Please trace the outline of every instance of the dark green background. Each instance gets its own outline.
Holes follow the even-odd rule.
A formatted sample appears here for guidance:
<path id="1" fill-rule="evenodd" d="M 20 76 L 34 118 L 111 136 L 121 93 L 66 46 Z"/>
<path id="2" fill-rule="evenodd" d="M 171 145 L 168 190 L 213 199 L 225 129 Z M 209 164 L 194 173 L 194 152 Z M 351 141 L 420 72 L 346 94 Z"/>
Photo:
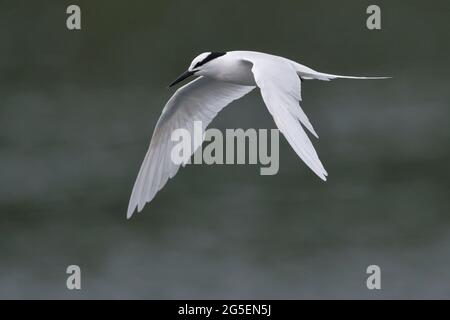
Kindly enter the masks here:
<path id="1" fill-rule="evenodd" d="M 0 0 L 0 298 L 450 298 L 449 101 L 449 1 L 376 1 L 382 10 L 382 31 L 369 31 L 365 26 L 369 1 L 47 1 Z M 284 56 L 324 72 L 354 75 L 392 75 L 395 79 L 384 81 L 307 81 L 303 87 L 303 106 L 321 138 L 315 145 L 329 173 L 329 181 L 323 184 L 297 157 L 284 138 L 281 142 L 279 175 L 259 176 L 259 166 L 188 166 L 175 177 L 140 214 L 127 221 L 125 217 L 130 192 L 157 118 L 173 90 L 167 91 L 165 86 L 184 70 L 196 54 L 214 50 L 255 50 Z M 257 91 L 224 110 L 211 126 L 219 128 L 271 128 L 275 127 Z M 67 31 L 65 10 L 69 4 L 80 4 L 82 11 L 82 31 Z M 76 293 L 65 288 L 67 265 L 78 264 L 82 270 L 82 290 Z M 377 263 L 382 268 L 382 291 L 366 290 L 366 266 Z"/>

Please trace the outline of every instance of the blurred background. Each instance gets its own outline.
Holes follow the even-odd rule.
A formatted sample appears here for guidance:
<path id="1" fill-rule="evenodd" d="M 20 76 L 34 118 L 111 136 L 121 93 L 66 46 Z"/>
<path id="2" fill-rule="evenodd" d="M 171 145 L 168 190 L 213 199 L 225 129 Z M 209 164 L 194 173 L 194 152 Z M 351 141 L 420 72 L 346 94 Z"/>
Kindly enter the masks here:
<path id="1" fill-rule="evenodd" d="M 450 211 L 449 186 L 450 139 L 448 1 L 376 1 L 381 8 L 382 31 L 371 31 L 366 28 L 366 9 L 372 1 L 222 1 L 20 1 L 0 0 L 0 298 L 149 298 L 153 299 L 240 298 L 365 298 L 450 298 Z M 314 143 L 330 177 L 325 184 L 306 167 L 284 140 L 280 138 L 280 172 L 274 176 L 259 176 L 259 165 L 189 166 L 181 170 L 143 211 L 126 221 L 126 210 L 131 190 L 154 127 L 164 105 L 173 92 L 165 88 L 202 51 L 255 50 L 284 56 L 324 72 L 353 75 L 395 76 L 391 81 L 306 81 L 303 86 L 303 107 L 321 138 Z M 257 90 L 224 110 L 211 126 L 218 128 L 275 128 Z M 66 27 L 66 7 L 78 3 L 82 12 L 82 31 L 69 31 Z M 70 291 L 66 289 L 67 265 L 78 264 L 82 271 L 82 291 Z M 382 290 L 369 291 L 366 287 L 367 265 L 380 265 L 382 273 Z"/>

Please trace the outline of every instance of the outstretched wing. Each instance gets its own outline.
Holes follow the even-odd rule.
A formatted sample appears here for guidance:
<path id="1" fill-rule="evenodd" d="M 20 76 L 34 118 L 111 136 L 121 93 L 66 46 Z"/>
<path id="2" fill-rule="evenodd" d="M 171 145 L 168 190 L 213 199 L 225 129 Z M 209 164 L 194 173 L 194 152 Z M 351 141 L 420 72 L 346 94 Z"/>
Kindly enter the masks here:
<path id="1" fill-rule="evenodd" d="M 194 136 L 194 121 L 201 121 L 203 130 L 207 127 L 220 110 L 233 101 L 240 98 L 254 89 L 254 86 L 245 86 L 216 81 L 209 78 L 200 77 L 178 89 L 165 106 L 154 130 L 150 145 L 135 182 L 128 207 L 127 218 L 131 217 L 136 208 L 141 211 L 145 204 L 151 201 L 158 191 L 177 173 L 179 166 L 171 160 L 171 153 L 175 143 L 171 139 L 172 132 L 177 129 L 187 129 L 191 134 L 192 140 Z M 192 154 L 195 151 L 193 147 Z"/>
<path id="2" fill-rule="evenodd" d="M 322 180 L 326 181 L 327 173 L 322 164 L 308 136 L 302 126 L 302 123 L 314 136 L 318 137 L 306 115 L 299 105 L 301 98 L 301 82 L 293 65 L 281 59 L 271 59 L 255 57 L 254 58 L 245 60 L 253 65 L 252 70 L 257 86 L 260 88 L 262 97 L 277 126 L 292 147 L 298 155 Z"/>

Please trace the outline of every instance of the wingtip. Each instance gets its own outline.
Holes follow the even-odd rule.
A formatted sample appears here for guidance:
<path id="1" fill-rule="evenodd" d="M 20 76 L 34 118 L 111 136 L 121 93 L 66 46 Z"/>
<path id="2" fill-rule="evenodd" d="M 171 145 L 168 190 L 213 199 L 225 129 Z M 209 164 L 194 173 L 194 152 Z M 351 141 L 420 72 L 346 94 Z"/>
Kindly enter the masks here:
<path id="1" fill-rule="evenodd" d="M 324 168 L 324 171 L 319 175 L 318 175 L 319 177 L 322 181 L 327 182 L 328 176 L 328 174 L 326 170 Z"/>
<path id="2" fill-rule="evenodd" d="M 137 206 L 136 204 L 131 204 L 131 202 L 128 208 L 126 218 L 127 216 L 127 220 L 130 220 L 133 215 L 135 211 Z"/>

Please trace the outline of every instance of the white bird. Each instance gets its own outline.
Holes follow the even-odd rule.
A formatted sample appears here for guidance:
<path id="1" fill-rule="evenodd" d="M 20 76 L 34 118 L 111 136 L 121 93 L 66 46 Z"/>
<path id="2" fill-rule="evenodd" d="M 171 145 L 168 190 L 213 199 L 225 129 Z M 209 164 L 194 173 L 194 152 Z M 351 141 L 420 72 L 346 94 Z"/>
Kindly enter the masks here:
<path id="1" fill-rule="evenodd" d="M 247 94 L 257 86 L 260 90 L 263 99 L 277 126 L 297 154 L 316 175 L 326 182 L 327 173 L 302 125 L 318 139 L 318 136 L 306 115 L 299 105 L 301 98 L 301 81 L 313 79 L 328 81 L 336 78 L 359 79 L 384 79 L 388 77 L 360 77 L 336 75 L 319 72 L 286 58 L 258 52 L 246 51 L 233 51 L 229 52 L 206 52 L 195 57 L 188 69 L 169 86 L 170 87 L 195 74 L 199 77 L 178 89 L 165 106 L 154 130 L 150 145 L 135 182 L 128 207 L 127 218 L 131 217 L 137 207 L 139 213 L 146 203 L 150 202 L 167 181 L 177 173 L 180 166 L 171 161 L 171 150 L 175 143 L 171 139 L 171 133 L 176 129 L 183 128 L 189 130 L 193 137 L 193 122 L 200 120 L 205 128 L 224 107 Z"/>

